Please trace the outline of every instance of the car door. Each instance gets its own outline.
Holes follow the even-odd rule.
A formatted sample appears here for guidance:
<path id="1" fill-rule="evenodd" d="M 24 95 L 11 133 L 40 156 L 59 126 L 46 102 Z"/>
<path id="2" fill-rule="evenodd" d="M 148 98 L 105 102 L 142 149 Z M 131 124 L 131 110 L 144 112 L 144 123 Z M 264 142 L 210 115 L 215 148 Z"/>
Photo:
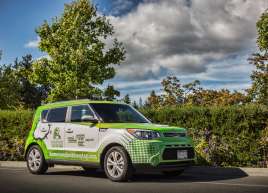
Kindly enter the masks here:
<path id="1" fill-rule="evenodd" d="M 53 150 L 61 151 L 59 150 L 64 150 L 64 133 L 65 135 L 64 129 L 66 124 L 65 121 L 66 121 L 67 107 L 62 107 L 60 108 L 54 108 L 49 110 L 48 113 L 46 120 L 48 122 L 44 124 L 46 124 L 49 131 L 47 136 L 44 140 L 45 143 L 50 154 Z"/>
<path id="2" fill-rule="evenodd" d="M 54 157 L 55 158 L 59 157 L 59 151 L 64 151 L 64 134 L 65 134 L 64 130 L 66 123 L 65 123 L 67 111 L 67 107 L 63 107 L 59 108 L 55 108 L 47 110 L 44 110 L 41 115 L 41 119 L 38 124 L 37 128 L 34 134 L 35 139 L 43 140 L 44 143 L 48 151 L 50 157 Z"/>
<path id="3" fill-rule="evenodd" d="M 95 116 L 88 104 L 84 104 L 86 105 L 81 105 L 73 106 L 69 107 L 69 119 L 68 123 L 65 128 L 65 150 L 70 152 L 70 151 L 82 154 L 83 153 L 88 153 L 93 152 L 93 153 L 97 151 L 97 147 L 99 135 L 99 130 L 95 123 L 83 121 L 82 117 L 85 116 L 90 116 L 94 117 Z M 78 158 L 80 158 L 79 156 L 78 154 Z"/>

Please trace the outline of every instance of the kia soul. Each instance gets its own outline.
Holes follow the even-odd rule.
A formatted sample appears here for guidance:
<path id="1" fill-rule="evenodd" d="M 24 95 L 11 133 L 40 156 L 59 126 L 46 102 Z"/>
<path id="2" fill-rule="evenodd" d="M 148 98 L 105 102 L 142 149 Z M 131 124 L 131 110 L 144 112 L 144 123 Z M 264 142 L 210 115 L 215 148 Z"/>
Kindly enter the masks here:
<path id="1" fill-rule="evenodd" d="M 191 138 L 187 134 L 186 129 L 178 127 L 173 127 L 165 125 L 154 124 L 134 108 L 127 104 L 119 102 L 105 101 L 76 100 L 74 101 L 68 101 L 52 103 L 38 107 L 35 113 L 31 130 L 26 141 L 25 150 L 25 157 L 29 171 L 34 174 L 42 174 L 46 172 L 48 167 L 52 167 L 56 164 L 71 165 L 77 165 L 81 166 L 87 171 L 92 171 L 99 168 L 103 170 L 109 179 L 113 181 L 125 181 L 129 179 L 135 171 L 140 170 L 144 171 L 150 169 L 159 171 L 166 175 L 178 175 L 183 172 L 184 168 L 192 164 L 195 156 Z"/>

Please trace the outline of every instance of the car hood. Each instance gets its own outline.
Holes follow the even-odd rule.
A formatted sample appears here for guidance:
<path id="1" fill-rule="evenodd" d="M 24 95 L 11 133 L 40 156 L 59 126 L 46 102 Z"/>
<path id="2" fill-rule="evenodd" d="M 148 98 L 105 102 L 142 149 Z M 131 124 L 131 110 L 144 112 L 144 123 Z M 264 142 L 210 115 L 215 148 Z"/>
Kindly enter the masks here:
<path id="1" fill-rule="evenodd" d="M 100 123 L 98 124 L 99 128 L 106 128 L 123 129 L 129 128 L 138 129 L 145 129 L 163 132 L 163 131 L 167 131 L 182 132 L 186 131 L 186 129 L 185 128 L 177 127 L 172 126 L 164 125 L 149 123 Z"/>

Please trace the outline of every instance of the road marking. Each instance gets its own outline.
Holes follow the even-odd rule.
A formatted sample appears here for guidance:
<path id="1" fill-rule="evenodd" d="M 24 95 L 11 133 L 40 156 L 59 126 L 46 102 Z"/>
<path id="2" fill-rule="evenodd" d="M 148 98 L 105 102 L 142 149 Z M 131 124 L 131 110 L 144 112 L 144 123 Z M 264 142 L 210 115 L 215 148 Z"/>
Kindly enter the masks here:
<path id="1" fill-rule="evenodd" d="M 256 184 L 248 184 L 236 183 L 232 183 L 216 182 L 195 182 L 193 183 L 205 184 L 220 185 L 236 186 L 252 187 L 267 187 L 268 189 L 268 185 Z"/>

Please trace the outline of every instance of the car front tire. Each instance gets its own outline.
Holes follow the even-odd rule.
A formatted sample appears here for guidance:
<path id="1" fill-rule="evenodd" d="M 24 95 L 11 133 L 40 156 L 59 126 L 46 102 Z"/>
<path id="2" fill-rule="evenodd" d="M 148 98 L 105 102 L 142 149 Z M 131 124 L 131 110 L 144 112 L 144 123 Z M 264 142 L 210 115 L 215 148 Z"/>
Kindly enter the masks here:
<path id="1" fill-rule="evenodd" d="M 27 163 L 27 167 L 30 172 L 30 173 L 35 174 L 42 174 L 46 172 L 48 168 L 48 165 L 45 160 L 42 151 L 38 145 L 35 145 L 31 146 L 27 153 L 26 158 Z"/>
<path id="2" fill-rule="evenodd" d="M 107 177 L 111 180 L 116 182 L 120 182 L 129 180 L 132 176 L 133 170 L 132 166 L 131 161 L 126 151 L 123 147 L 119 146 L 116 146 L 112 147 L 106 152 L 104 160 L 104 170 L 106 174 Z"/>

